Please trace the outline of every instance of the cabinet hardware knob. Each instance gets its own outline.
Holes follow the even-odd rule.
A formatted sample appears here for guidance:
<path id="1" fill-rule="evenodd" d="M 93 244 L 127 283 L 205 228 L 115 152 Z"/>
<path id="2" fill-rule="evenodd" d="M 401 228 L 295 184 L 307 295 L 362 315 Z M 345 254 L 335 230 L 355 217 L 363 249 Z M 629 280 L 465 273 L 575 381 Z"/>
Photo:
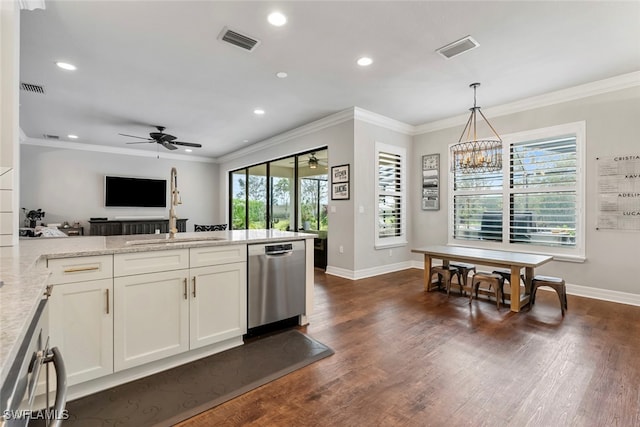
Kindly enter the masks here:
<path id="1" fill-rule="evenodd" d="M 183 295 L 185 300 L 188 299 L 188 279 L 186 278 L 185 277 L 183 282 L 184 284 L 184 291 Z"/>
<path id="2" fill-rule="evenodd" d="M 109 290 L 107 287 L 106 292 L 106 314 L 108 314 L 110 313 L 109 296 Z"/>
<path id="3" fill-rule="evenodd" d="M 192 278 L 193 282 L 193 297 L 196 298 L 196 276 L 195 276 Z"/>

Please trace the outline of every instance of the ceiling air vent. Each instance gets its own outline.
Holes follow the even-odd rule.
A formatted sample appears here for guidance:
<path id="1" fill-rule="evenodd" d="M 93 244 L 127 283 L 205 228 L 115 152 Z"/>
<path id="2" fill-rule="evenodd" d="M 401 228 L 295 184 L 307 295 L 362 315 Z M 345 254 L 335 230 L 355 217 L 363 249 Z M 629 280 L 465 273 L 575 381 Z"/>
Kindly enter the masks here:
<path id="1" fill-rule="evenodd" d="M 43 86 L 39 85 L 21 82 L 20 85 L 20 89 L 24 91 L 29 92 L 43 94 L 45 93 L 44 88 Z"/>
<path id="2" fill-rule="evenodd" d="M 58 135 L 43 134 L 44 138 L 44 139 L 51 140 L 58 140 L 60 139 Z"/>
<path id="3" fill-rule="evenodd" d="M 260 42 L 260 41 L 256 39 L 225 27 L 219 35 L 219 39 L 221 40 L 248 51 L 252 51 Z"/>
<path id="4" fill-rule="evenodd" d="M 438 53 L 447 59 L 450 59 L 463 53 L 476 48 L 479 46 L 479 43 L 470 36 L 465 37 L 447 45 L 436 50 Z"/>

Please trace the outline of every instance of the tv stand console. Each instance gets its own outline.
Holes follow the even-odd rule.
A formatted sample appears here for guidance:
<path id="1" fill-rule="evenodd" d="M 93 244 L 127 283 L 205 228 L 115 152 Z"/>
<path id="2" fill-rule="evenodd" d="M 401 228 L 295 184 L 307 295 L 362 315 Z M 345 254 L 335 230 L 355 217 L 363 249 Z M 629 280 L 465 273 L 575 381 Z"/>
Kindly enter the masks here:
<path id="1" fill-rule="evenodd" d="M 140 219 L 138 220 L 93 220 L 89 221 L 90 227 L 90 235 L 95 236 L 123 235 L 140 234 L 155 234 L 157 229 L 160 234 L 169 233 L 169 219 Z M 177 226 L 178 232 L 185 232 L 187 219 L 177 219 Z"/>

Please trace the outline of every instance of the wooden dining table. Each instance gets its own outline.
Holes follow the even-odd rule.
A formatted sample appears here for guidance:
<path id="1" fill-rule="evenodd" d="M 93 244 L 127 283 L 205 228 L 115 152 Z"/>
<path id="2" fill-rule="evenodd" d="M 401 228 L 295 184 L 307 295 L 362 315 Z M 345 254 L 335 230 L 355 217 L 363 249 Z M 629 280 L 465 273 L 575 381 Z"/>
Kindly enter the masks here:
<path id="1" fill-rule="evenodd" d="M 412 252 L 424 254 L 424 287 L 425 291 L 430 291 L 432 259 L 441 259 L 444 266 L 448 266 L 450 261 L 454 261 L 478 264 L 486 266 L 509 268 L 511 273 L 510 280 L 511 287 L 510 302 L 511 311 L 519 312 L 521 308 L 529 302 L 532 280 L 534 276 L 534 269 L 552 260 L 553 256 L 507 251 L 453 246 L 435 245 L 412 249 Z M 522 269 L 524 269 L 525 291 L 521 296 L 519 283 Z"/>

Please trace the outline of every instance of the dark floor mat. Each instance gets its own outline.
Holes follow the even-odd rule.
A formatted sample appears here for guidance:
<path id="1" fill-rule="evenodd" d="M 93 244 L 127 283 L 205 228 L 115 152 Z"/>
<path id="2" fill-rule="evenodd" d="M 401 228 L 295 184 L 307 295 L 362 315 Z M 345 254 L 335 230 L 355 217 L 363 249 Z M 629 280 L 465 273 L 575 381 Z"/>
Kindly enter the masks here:
<path id="1" fill-rule="evenodd" d="M 253 340 L 242 346 L 126 384 L 69 402 L 67 406 L 69 419 L 64 422 L 65 426 L 100 427 L 113 426 L 166 426 L 179 422 L 316 361 L 334 353 L 331 349 L 295 329 Z"/>

